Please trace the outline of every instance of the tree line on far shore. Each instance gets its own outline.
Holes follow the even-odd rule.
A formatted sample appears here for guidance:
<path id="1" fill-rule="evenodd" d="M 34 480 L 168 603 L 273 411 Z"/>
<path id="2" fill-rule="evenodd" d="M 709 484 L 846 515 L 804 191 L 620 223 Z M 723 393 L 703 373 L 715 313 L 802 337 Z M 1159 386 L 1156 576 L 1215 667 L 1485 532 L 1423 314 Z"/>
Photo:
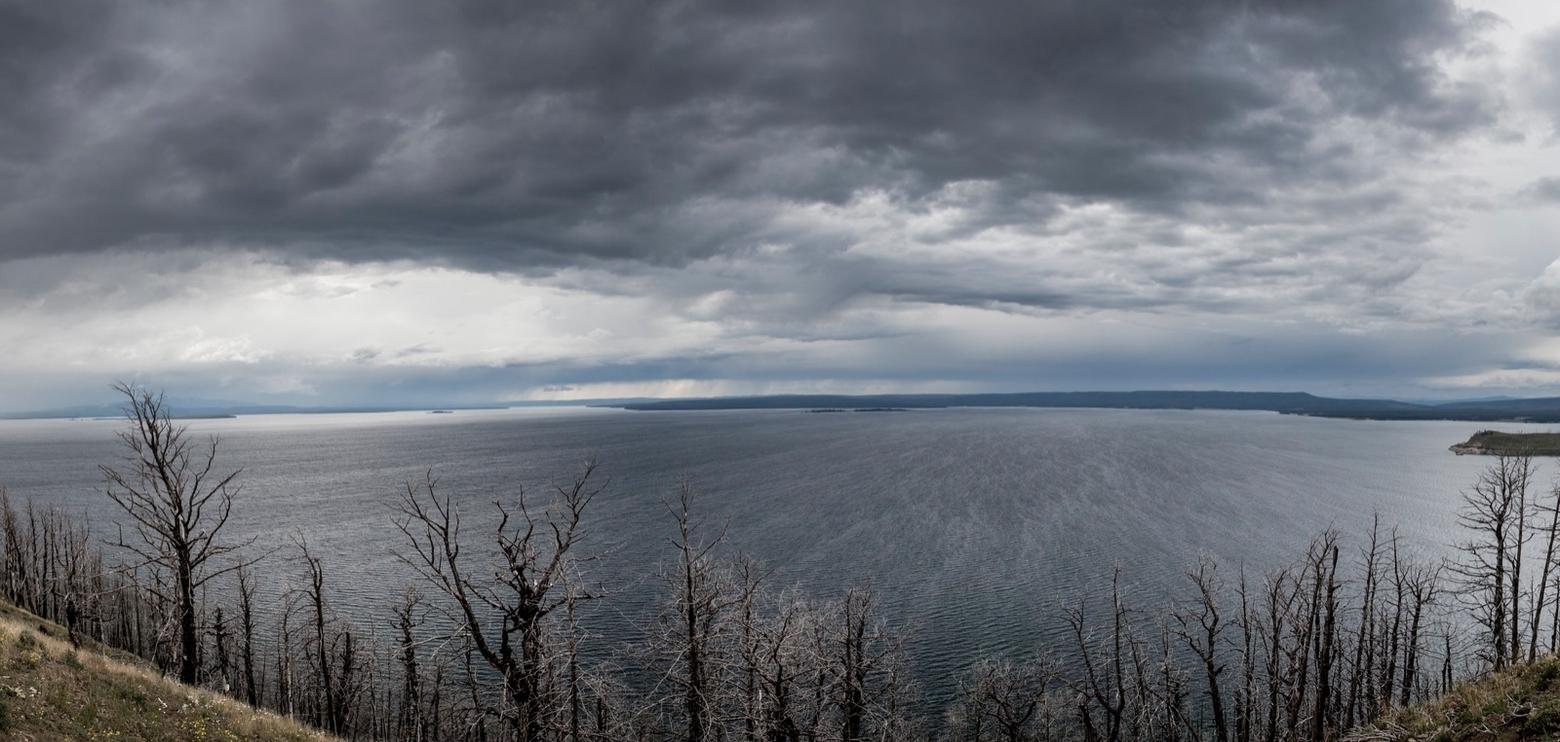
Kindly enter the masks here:
<path id="1" fill-rule="evenodd" d="M 108 495 L 124 514 L 107 538 L 58 508 L 15 502 L 0 488 L 0 589 L 10 601 L 64 626 L 73 642 L 92 640 L 142 657 L 169 675 L 299 719 L 347 739 L 548 741 L 817 742 L 887 740 L 1320 742 L 1341 739 L 1387 710 L 1446 694 L 1460 680 L 1530 661 L 1560 648 L 1560 488 L 1540 486 L 1533 458 L 1498 456 L 1462 496 L 1455 558 L 1424 559 L 1375 518 L 1353 544 L 1335 529 L 1318 534 L 1292 564 L 1257 574 L 1204 559 L 1189 567 L 1181 596 L 1166 607 L 1128 605 L 1118 572 L 1068 615 L 1070 641 L 1020 654 L 982 658 L 967 668 L 948 707 L 931 709 L 918 691 L 900 627 L 867 585 L 824 600 L 780 583 L 759 562 L 729 553 L 722 534 L 699 519 L 694 488 L 684 484 L 668 504 L 660 609 L 642 641 L 618 652 L 603 652 L 585 606 L 608 599 L 588 583 L 590 505 L 603 486 L 593 461 L 546 495 L 493 503 L 495 528 L 465 533 L 455 500 L 431 474 L 405 486 L 393 525 L 404 537 L 398 557 L 419 579 L 387 594 L 384 615 L 345 615 L 333 609 L 329 566 L 299 537 L 288 555 L 258 556 L 223 533 L 240 495 L 241 473 L 223 467 L 217 439 L 196 440 L 171 417 L 160 393 L 120 384 L 127 412 L 122 459 L 102 466 Z M 260 605 L 257 590 L 261 578 L 292 584 L 276 610 Z"/>

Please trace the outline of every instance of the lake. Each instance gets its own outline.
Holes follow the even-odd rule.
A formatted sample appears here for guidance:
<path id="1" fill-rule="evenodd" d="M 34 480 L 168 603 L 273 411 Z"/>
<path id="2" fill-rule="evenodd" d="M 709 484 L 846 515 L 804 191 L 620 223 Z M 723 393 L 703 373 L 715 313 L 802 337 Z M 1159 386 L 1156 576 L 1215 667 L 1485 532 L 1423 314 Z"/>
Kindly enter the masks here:
<path id="1" fill-rule="evenodd" d="M 1446 448 L 1484 426 L 1478 423 L 1354 421 L 1240 412 L 1043 409 L 955 409 L 809 415 L 798 411 L 633 412 L 578 407 L 482 411 L 257 416 L 188 422 L 193 431 L 220 436 L 227 464 L 243 467 L 243 489 L 229 527 L 233 540 L 255 537 L 254 553 L 282 550 L 263 571 L 276 592 L 297 569 L 286 546 L 303 535 L 326 562 L 338 610 L 365 625 L 388 626 L 391 603 L 410 576 L 394 556 L 403 538 L 391 525 L 398 493 L 430 467 L 462 509 L 473 545 L 493 523 L 491 501 L 512 498 L 522 487 L 542 498 L 549 483 L 567 481 L 592 454 L 612 484 L 592 505 L 584 551 L 601 556 L 588 566 L 588 578 L 612 594 L 591 616 L 603 647 L 633 638 L 656 609 L 656 568 L 671 557 L 672 523 L 664 504 L 686 475 L 703 494 L 697 504 L 712 533 L 725 526 L 730 553 L 747 552 L 818 596 L 833 596 L 854 582 L 872 582 L 891 622 L 909 632 L 909 654 L 933 701 L 946 696 L 957 673 L 983 652 L 1015 651 L 1066 641 L 1064 611 L 1085 601 L 1100 601 L 1113 564 L 1121 566 L 1130 603 L 1157 611 L 1201 554 L 1255 574 L 1297 558 L 1312 534 L 1332 525 L 1357 538 L 1376 511 L 1421 555 L 1439 556 L 1454 540 L 1458 494 L 1489 460 L 1451 455 Z M 0 480 L 13 494 L 87 513 L 98 530 L 117 518 L 95 466 L 117 458 L 116 421 L 0 421 Z"/>

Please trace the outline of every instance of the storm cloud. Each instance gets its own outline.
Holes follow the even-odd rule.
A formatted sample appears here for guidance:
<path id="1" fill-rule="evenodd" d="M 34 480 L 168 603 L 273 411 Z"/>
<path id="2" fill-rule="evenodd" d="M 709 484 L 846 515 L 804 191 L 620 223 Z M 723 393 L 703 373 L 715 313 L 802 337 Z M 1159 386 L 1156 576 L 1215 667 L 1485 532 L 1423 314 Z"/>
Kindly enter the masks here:
<path id="1" fill-rule="evenodd" d="M 705 377 L 827 379 L 858 374 L 838 359 L 857 352 L 888 369 L 924 350 L 931 315 L 975 312 L 1078 324 L 1093 316 L 1180 317 L 1178 328 L 1231 316 L 1304 325 L 1300 333 L 1456 331 L 1491 322 L 1512 333 L 1549 258 L 1465 272 L 1446 265 L 1476 211 L 1494 208 L 1486 175 L 1461 169 L 1457 153 L 1487 145 L 1548 147 L 1513 123 L 1513 105 L 1543 106 L 1542 81 L 1513 104 L 1500 59 L 1546 68 L 1550 35 L 1518 33 L 1500 13 L 1450 0 L 1114 2 L 538 2 L 368 0 L 247 2 L 0 2 L 0 275 L 0 311 L 29 328 L 12 330 L 15 343 L 103 320 L 105 314 L 179 305 L 215 276 L 263 275 L 296 288 L 318 274 L 448 271 L 512 282 L 528 291 L 615 298 L 673 324 L 655 350 L 543 351 L 500 332 L 463 354 L 422 334 L 311 352 L 239 338 L 240 330 L 203 327 L 233 363 L 276 363 L 305 378 L 409 364 L 522 369 L 553 362 L 559 373 L 514 373 L 515 389 L 570 386 L 634 368 L 623 381 Z M 876 379 L 978 381 L 1025 386 L 1020 357 L 1012 374 L 924 365 L 911 374 L 859 371 Z M 1539 172 L 1507 190 L 1532 210 L 1554 201 L 1552 183 Z M 836 343 L 831 361 L 780 351 Z M 145 369 L 196 373 L 200 359 L 146 365 Z M 1427 375 L 1473 373 L 1462 359 Z"/>
<path id="2" fill-rule="evenodd" d="M 3 169 L 9 176 L 0 236 L 8 256 L 220 239 L 352 260 L 409 257 L 514 271 L 594 259 L 673 264 L 771 242 L 842 237 L 785 224 L 781 212 L 798 205 L 845 203 L 865 191 L 889 193 L 912 209 L 930 207 L 953 183 L 986 183 L 981 208 L 956 230 L 1045 224 L 1063 204 L 1107 202 L 1157 214 L 1232 202 L 1257 207 L 1303 187 L 1349 188 L 1372 178 L 1370 146 L 1424 147 L 1490 121 L 1494 104 L 1479 86 L 1447 80 L 1431 58 L 1467 53 L 1484 18 L 1444 2 L 1283 2 L 814 3 L 188 2 L 67 2 L 9 5 L 0 21 L 5 83 Z M 1364 132 L 1329 137 L 1339 122 L 1358 120 Z"/>

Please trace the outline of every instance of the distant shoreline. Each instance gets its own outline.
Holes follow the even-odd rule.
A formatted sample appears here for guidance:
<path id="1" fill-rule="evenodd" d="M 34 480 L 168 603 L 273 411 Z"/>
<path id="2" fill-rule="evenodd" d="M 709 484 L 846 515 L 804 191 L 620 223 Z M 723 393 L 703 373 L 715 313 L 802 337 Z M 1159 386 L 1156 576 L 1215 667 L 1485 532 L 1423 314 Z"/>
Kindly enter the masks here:
<path id="1" fill-rule="evenodd" d="M 910 411 L 906 408 L 894 407 L 865 407 L 861 408 L 813 408 L 801 410 L 807 413 L 845 413 L 849 412 L 862 413 L 887 412 L 905 412 Z"/>
<path id="2" fill-rule="evenodd" d="M 1294 415 L 1342 419 L 1389 421 L 1442 421 L 1532 423 L 1560 423 L 1560 398 L 1504 400 L 1426 404 L 1380 399 L 1348 399 L 1320 397 L 1305 393 L 1194 391 L 1148 391 L 1140 392 L 1054 392 L 940 395 L 785 395 L 640 401 L 609 406 L 635 411 L 756 410 L 769 409 L 834 410 L 891 409 L 895 410 L 996 407 L 1087 409 L 1196 410 L 1263 411 Z"/>
<path id="3" fill-rule="evenodd" d="M 173 416 L 183 419 L 220 419 L 252 415 L 360 414 L 365 413 L 470 411 L 544 407 L 583 407 L 646 411 L 772 410 L 898 412 L 921 409 L 1018 407 L 1023 408 L 1253 411 L 1326 418 L 1383 421 L 1436 421 L 1532 424 L 1560 423 L 1560 398 L 1470 400 L 1440 403 L 1322 397 L 1302 392 L 1134 391 L 1130 392 L 1036 392 L 964 394 L 788 395 L 663 399 L 632 398 L 502 402 L 470 405 L 353 407 L 349 406 L 296 407 L 283 405 L 209 404 L 173 406 Z M 105 406 L 82 406 L 4 415 L 0 419 L 120 419 L 118 410 Z"/>

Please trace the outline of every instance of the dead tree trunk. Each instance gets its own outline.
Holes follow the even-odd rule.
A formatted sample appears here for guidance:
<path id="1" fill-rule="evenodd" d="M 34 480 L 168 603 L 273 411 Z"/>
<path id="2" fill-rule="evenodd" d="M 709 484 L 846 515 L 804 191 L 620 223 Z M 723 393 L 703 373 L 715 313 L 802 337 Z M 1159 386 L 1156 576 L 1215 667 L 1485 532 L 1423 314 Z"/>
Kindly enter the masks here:
<path id="1" fill-rule="evenodd" d="M 1544 528 L 1545 547 L 1543 552 L 1537 584 L 1536 597 L 1533 601 L 1529 625 L 1530 633 L 1527 660 L 1532 663 L 1536 658 L 1539 644 L 1539 635 L 1543 614 L 1548 602 L 1547 591 L 1551 578 L 1556 556 L 1557 537 L 1560 533 L 1560 483 L 1551 488 L 1551 497 L 1550 502 L 1539 507 L 1538 511 L 1549 516 Z M 1556 615 L 1560 617 L 1560 610 L 1556 610 Z"/>
<path id="2" fill-rule="evenodd" d="M 340 732 L 340 707 L 338 703 L 336 682 L 330 648 L 332 637 L 327 631 L 327 611 L 324 593 L 324 571 L 322 563 L 312 555 L 305 541 L 300 538 L 296 542 L 305 565 L 307 582 L 304 593 L 314 635 L 313 641 L 314 655 L 321 699 L 317 715 L 317 725 L 333 733 Z"/>
<path id="3" fill-rule="evenodd" d="M 236 568 L 237 564 L 211 570 L 211 562 L 239 548 L 218 540 L 230 514 L 238 470 L 223 474 L 216 471 L 218 441 L 213 437 L 202 452 L 188 439 L 186 427 L 174 423 L 161 395 L 123 383 L 114 388 L 126 397 L 129 428 L 118 434 L 127 454 L 119 466 L 100 466 L 108 485 L 107 494 L 130 519 L 137 538 L 127 542 L 122 533 L 117 544 L 140 557 L 141 565 L 165 568 L 172 576 L 172 594 L 164 596 L 174 608 L 178 625 L 177 671 L 182 682 L 194 683 L 198 680 L 200 643 L 197 622 L 196 590 L 214 577 Z"/>
<path id="4" fill-rule="evenodd" d="M 714 549 L 723 541 L 721 536 L 706 542 L 699 537 L 692 512 L 695 495 L 691 484 L 685 481 L 680 487 L 678 503 L 667 506 L 676 523 L 677 535 L 672 544 L 677 553 L 674 606 L 679 637 L 675 652 L 681 655 L 682 676 L 678 679 L 683 687 L 683 703 L 686 742 L 704 742 L 711 732 L 713 692 L 709 663 L 713 637 L 725 611 L 741 599 L 729 595 L 715 574 L 711 563 Z"/>
<path id="5" fill-rule="evenodd" d="M 504 721 L 510 735 L 521 742 L 540 742 L 546 735 L 542 689 L 545 659 L 544 627 L 552 613 L 570 599 L 583 600 L 593 597 L 583 592 L 565 596 L 560 589 L 573 562 L 571 551 L 583 534 L 582 517 L 589 503 L 600 490 L 591 480 L 596 464 L 588 461 L 582 474 L 567 487 L 556 487 L 555 507 L 541 513 L 531 511 L 522 491 L 515 506 L 493 503 L 501 517 L 493 539 L 503 567 L 490 577 L 482 580 L 467 572 L 461 557 L 460 517 L 448 496 L 439 496 L 431 471 L 419 487 L 408 482 L 401 504 L 403 519 L 396 524 L 409 543 L 412 553 L 399 556 L 452 603 L 451 615 L 477 655 L 502 678 L 505 702 L 491 711 Z M 497 627 L 483 619 L 484 612 L 496 615 Z"/>
<path id="6" fill-rule="evenodd" d="M 1470 538 L 1459 545 L 1462 557 L 1452 568 L 1463 584 L 1463 592 L 1475 613 L 1475 617 L 1488 631 L 1490 660 L 1496 669 L 1504 668 L 1513 655 L 1508 643 L 1508 611 L 1507 582 L 1513 558 L 1512 540 L 1516 531 L 1515 520 L 1522 517 L 1519 501 L 1526 486 L 1530 465 L 1525 457 L 1500 456 L 1481 476 L 1473 488 L 1463 493 L 1463 505 L 1458 516 L 1459 524 L 1471 533 Z"/>
<path id="7" fill-rule="evenodd" d="M 254 645 L 255 627 L 253 604 L 255 588 L 247 569 L 240 569 L 238 573 L 241 642 L 240 655 L 246 700 L 252 706 L 259 706 L 259 692 L 255 670 L 255 649 Z"/>
<path id="8" fill-rule="evenodd" d="M 1181 639 L 1196 657 L 1203 670 L 1216 742 L 1228 742 L 1229 738 L 1221 680 L 1225 667 L 1220 654 L 1222 619 L 1218 604 L 1218 594 L 1223 586 L 1217 575 L 1216 565 L 1205 557 L 1196 570 L 1188 575 L 1197 590 L 1194 607 L 1189 611 L 1177 611 L 1175 617 Z"/>

